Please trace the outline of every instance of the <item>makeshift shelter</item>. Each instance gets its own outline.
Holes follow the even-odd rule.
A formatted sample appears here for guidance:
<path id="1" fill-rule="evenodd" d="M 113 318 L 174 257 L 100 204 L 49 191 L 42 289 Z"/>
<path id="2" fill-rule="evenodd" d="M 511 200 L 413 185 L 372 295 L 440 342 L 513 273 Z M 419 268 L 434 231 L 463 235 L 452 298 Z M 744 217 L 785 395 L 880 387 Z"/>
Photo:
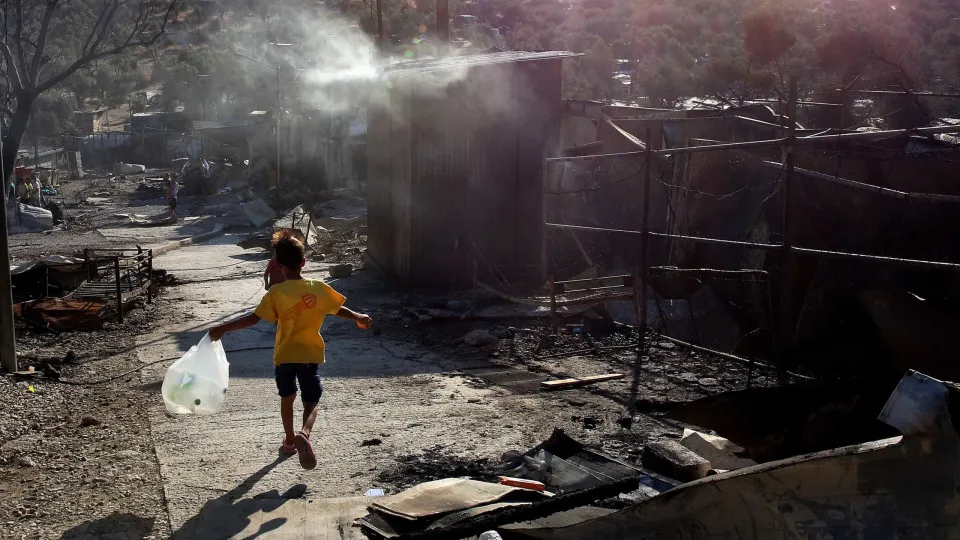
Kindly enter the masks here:
<path id="1" fill-rule="evenodd" d="M 386 81 L 372 98 L 368 127 L 369 238 L 368 253 L 384 270 L 406 285 L 449 287 L 469 285 L 476 276 L 492 275 L 515 285 L 542 279 L 541 249 L 543 216 L 542 187 L 543 157 L 552 153 L 547 144 L 557 139 L 563 104 L 561 99 L 562 59 L 574 55 L 566 52 L 508 52 L 400 63 L 384 69 Z"/>

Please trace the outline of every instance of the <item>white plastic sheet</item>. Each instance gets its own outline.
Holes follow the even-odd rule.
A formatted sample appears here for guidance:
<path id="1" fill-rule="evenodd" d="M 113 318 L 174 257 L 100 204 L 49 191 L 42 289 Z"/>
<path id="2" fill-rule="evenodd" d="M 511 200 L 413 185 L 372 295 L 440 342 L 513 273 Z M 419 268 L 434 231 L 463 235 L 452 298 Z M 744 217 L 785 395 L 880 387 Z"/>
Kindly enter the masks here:
<path id="1" fill-rule="evenodd" d="M 212 342 L 209 335 L 205 335 L 198 344 L 190 348 L 182 357 L 169 367 L 162 385 L 162 395 L 167 411 L 173 414 L 211 415 L 220 411 L 226 399 L 229 377 L 229 365 L 221 342 Z"/>

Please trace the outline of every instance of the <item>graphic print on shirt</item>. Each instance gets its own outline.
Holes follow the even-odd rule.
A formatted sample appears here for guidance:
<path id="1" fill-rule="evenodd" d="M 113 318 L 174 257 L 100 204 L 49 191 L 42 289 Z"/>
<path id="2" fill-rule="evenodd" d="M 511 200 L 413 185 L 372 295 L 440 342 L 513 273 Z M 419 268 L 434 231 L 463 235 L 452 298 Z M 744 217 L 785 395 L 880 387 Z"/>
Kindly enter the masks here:
<path id="1" fill-rule="evenodd" d="M 291 321 L 296 319 L 304 312 L 317 306 L 317 296 L 313 294 L 303 294 L 299 303 L 288 309 L 281 315 L 280 319 L 286 321 Z"/>

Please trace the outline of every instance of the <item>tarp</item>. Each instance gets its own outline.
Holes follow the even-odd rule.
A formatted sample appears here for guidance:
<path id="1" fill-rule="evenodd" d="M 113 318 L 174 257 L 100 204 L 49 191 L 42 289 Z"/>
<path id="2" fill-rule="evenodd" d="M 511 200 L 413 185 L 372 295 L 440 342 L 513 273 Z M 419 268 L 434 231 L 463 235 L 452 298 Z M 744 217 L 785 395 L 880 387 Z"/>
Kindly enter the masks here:
<path id="1" fill-rule="evenodd" d="M 51 212 L 45 209 L 25 204 L 8 202 L 7 211 L 7 223 L 11 230 L 17 232 L 34 232 L 50 230 L 53 226 L 53 216 Z"/>

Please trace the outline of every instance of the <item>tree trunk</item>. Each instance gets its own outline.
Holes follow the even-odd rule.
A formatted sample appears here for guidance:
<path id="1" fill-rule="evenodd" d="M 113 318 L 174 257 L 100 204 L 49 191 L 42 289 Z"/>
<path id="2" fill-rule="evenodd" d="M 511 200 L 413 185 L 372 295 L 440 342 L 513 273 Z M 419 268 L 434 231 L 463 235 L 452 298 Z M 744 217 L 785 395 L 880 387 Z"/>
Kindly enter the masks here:
<path id="1" fill-rule="evenodd" d="M 3 143 L 2 157 L 3 159 L 3 178 L 8 180 L 3 183 L 4 192 L 7 191 L 10 176 L 14 169 L 18 151 L 30 116 L 33 100 L 18 98 L 17 103 L 18 105 L 11 118 L 10 125 L 9 138 L 4 138 Z"/>

